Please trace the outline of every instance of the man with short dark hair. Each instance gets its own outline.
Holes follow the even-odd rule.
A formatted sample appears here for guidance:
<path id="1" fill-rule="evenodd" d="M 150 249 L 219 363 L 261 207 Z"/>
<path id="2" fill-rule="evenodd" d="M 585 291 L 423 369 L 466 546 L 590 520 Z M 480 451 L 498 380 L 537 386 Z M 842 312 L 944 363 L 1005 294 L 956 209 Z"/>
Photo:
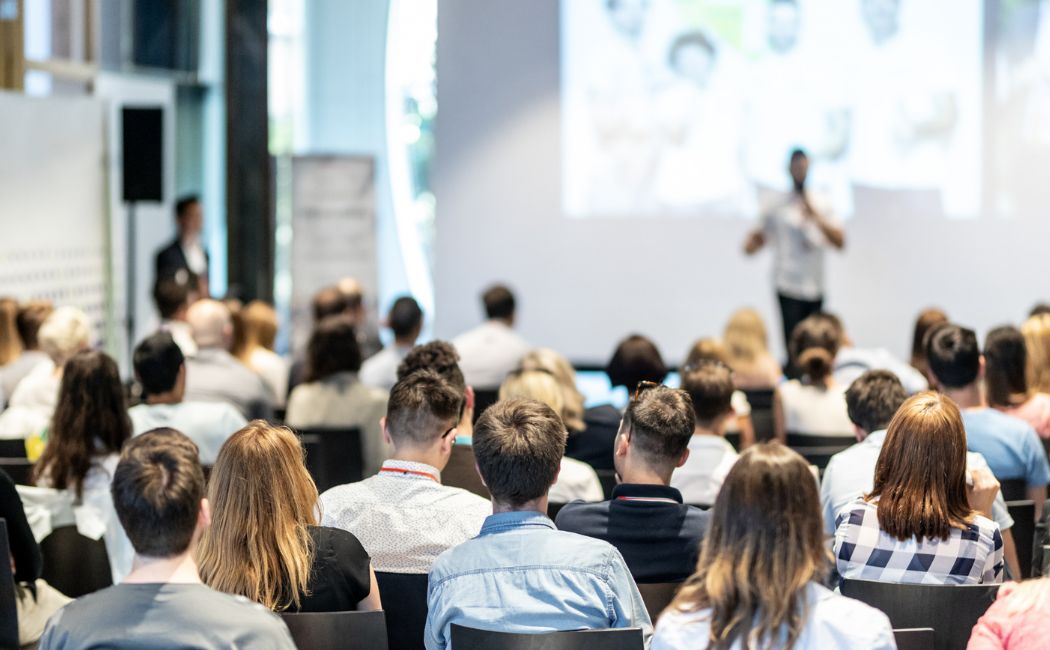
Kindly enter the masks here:
<path id="1" fill-rule="evenodd" d="M 77 599 L 52 616 L 38 646 L 43 650 L 69 650 L 103 648 L 155 650 L 189 648 L 294 650 L 295 646 L 283 621 L 265 608 L 242 597 L 214 591 L 202 584 L 194 558 L 194 548 L 210 521 L 210 508 L 205 495 L 205 483 L 195 444 L 183 435 L 168 428 L 140 435 L 127 443 L 113 477 L 111 492 L 116 512 L 136 552 L 132 571 L 122 583 Z"/>
<path id="2" fill-rule="evenodd" d="M 627 406 L 615 445 L 614 462 L 621 482 L 614 488 L 611 500 L 598 503 L 573 502 L 564 506 L 557 516 L 557 528 L 607 541 L 620 551 L 635 580 L 640 583 L 679 582 L 691 575 L 695 569 L 700 545 L 709 521 L 709 514 L 694 506 L 684 505 L 681 493 L 670 485 L 673 471 L 684 464 L 690 455 L 688 447 L 696 422 L 690 397 L 683 391 L 660 386 L 644 389 Z"/>
<path id="3" fill-rule="evenodd" d="M 931 385 L 956 402 L 961 412 L 969 450 L 980 453 L 986 460 L 992 472 L 999 481 L 1022 479 L 1027 483 L 1027 497 L 1035 502 L 1037 520 L 1047 497 L 1047 486 L 1050 482 L 1050 464 L 1038 435 L 1032 427 L 1024 421 L 988 407 L 980 385 L 985 363 L 974 331 L 951 323 L 932 331 L 926 342 L 926 349 Z"/>
<path id="4" fill-rule="evenodd" d="M 402 296 L 395 300 L 388 314 L 387 323 L 394 336 L 393 342 L 365 361 L 362 365 L 359 376 L 363 383 L 388 390 L 397 382 L 397 367 L 415 344 L 421 332 L 423 324 L 423 313 L 417 301 L 410 296 Z"/>
<path id="5" fill-rule="evenodd" d="M 496 284 L 483 291 L 482 301 L 486 316 L 485 322 L 454 339 L 453 343 L 461 358 L 460 364 L 467 383 L 481 390 L 491 390 L 499 387 L 508 373 L 517 367 L 521 359 L 530 349 L 529 344 L 513 330 L 516 320 L 516 299 L 508 287 Z"/>
<path id="6" fill-rule="evenodd" d="M 177 233 L 176 238 L 169 245 L 157 252 L 155 259 L 155 279 L 174 277 L 179 283 L 187 284 L 195 278 L 199 292 L 202 297 L 208 297 L 208 281 L 209 257 L 202 244 L 203 220 L 203 211 L 199 197 L 195 195 L 186 195 L 176 200 L 175 211 Z"/>
<path id="7" fill-rule="evenodd" d="M 197 347 L 193 339 L 192 329 L 187 321 L 187 313 L 190 305 L 196 295 L 196 287 L 191 288 L 187 283 L 180 282 L 173 276 L 158 279 L 154 286 L 153 293 L 153 298 L 161 320 L 159 330 L 169 332 L 185 356 L 190 357 L 196 355 Z"/>
<path id="8" fill-rule="evenodd" d="M 684 464 L 672 473 L 670 486 L 681 491 L 683 500 L 692 504 L 713 505 L 726 476 L 738 458 L 738 452 L 725 439 L 726 424 L 735 416 L 732 401 L 735 388 L 730 369 L 719 362 L 708 361 L 682 371 L 682 387 L 690 396 L 696 419 L 696 425 L 688 445 L 689 454 Z"/>
<path id="9" fill-rule="evenodd" d="M 430 573 L 425 643 L 427 650 L 439 650 L 450 646 L 451 624 L 510 632 L 536 633 L 563 630 L 641 627 L 647 644 L 653 628 L 640 594 L 619 551 L 604 541 L 557 530 L 547 517 L 548 493 L 557 478 L 567 434 L 560 416 L 544 404 L 532 400 L 509 399 L 489 407 L 477 421 L 473 441 L 478 470 L 491 494 L 493 514 L 486 519 L 479 536 L 447 551 L 437 558 Z"/>
<path id="10" fill-rule="evenodd" d="M 426 574 L 439 553 L 476 536 L 489 511 L 489 502 L 462 489 L 441 485 L 441 471 L 447 465 L 455 439 L 463 401 L 462 392 L 434 371 L 424 369 L 409 374 L 394 385 L 387 403 L 386 415 L 381 421 L 385 442 L 394 448 L 393 456 L 383 463 L 377 475 L 357 482 L 331 488 L 321 495 L 322 524 L 347 530 L 358 538 L 371 558 L 376 572 Z"/>
<path id="11" fill-rule="evenodd" d="M 161 427 L 169 427 L 185 433 L 200 448 L 200 462 L 205 465 L 213 465 L 224 442 L 248 422 L 231 404 L 223 402 L 184 401 L 185 391 L 186 367 L 182 351 L 168 332 L 159 332 L 143 340 L 132 353 L 135 376 L 142 389 L 142 403 L 129 409 L 134 436 Z"/>

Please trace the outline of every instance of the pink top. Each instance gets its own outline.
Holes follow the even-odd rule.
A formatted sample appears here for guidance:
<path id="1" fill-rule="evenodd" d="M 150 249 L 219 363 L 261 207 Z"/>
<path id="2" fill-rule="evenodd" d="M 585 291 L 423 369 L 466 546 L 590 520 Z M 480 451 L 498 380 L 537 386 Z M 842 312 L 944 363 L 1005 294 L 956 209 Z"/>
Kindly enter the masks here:
<path id="1" fill-rule="evenodd" d="M 1042 438 L 1050 438 L 1050 394 L 1044 393 L 1035 393 L 1024 403 L 1016 407 L 999 408 L 1000 411 L 1023 420 L 1030 424 Z"/>
<path id="2" fill-rule="evenodd" d="M 999 591 L 997 600 L 978 621 L 973 630 L 967 650 L 1015 649 L 1020 650 L 1050 650 L 1050 637 L 1047 633 L 1046 623 L 1050 616 L 1050 579 L 1045 578 L 1025 582 L 1003 584 Z"/>

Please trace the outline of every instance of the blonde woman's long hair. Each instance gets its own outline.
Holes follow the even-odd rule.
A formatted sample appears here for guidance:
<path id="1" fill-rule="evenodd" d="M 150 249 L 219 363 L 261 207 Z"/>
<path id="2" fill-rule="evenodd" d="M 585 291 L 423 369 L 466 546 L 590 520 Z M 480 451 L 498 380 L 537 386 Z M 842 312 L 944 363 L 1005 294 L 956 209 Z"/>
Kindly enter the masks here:
<path id="1" fill-rule="evenodd" d="M 753 363 L 762 355 L 768 353 L 768 336 L 764 322 L 760 314 L 752 308 L 742 308 L 733 313 L 726 325 L 723 335 L 723 342 L 730 361 L 747 364 Z"/>
<path id="2" fill-rule="evenodd" d="M 512 373 L 506 378 L 500 387 L 498 395 L 500 401 L 516 398 L 532 399 L 543 403 L 564 418 L 565 403 L 563 390 L 557 379 L 549 372 L 542 370 L 520 370 Z"/>
<path id="3" fill-rule="evenodd" d="M 564 407 L 562 413 L 562 417 L 567 429 L 571 432 L 580 432 L 586 428 L 583 417 L 585 409 L 585 398 L 576 385 L 576 377 L 574 369 L 569 361 L 559 353 L 549 348 L 538 348 L 530 351 L 521 359 L 520 366 L 521 370 L 538 370 L 550 373 L 558 382 L 563 390 Z"/>
<path id="4" fill-rule="evenodd" d="M 23 349 L 17 326 L 17 318 L 19 307 L 17 301 L 11 298 L 0 298 L 0 366 L 6 365 L 18 358 Z"/>
<path id="5" fill-rule="evenodd" d="M 831 562 L 824 544 L 822 519 L 816 482 L 805 460 L 797 453 L 776 443 L 755 445 L 743 453 L 728 474 L 714 506 L 708 532 L 704 539 L 696 573 L 686 580 L 667 610 L 688 613 L 710 608 L 708 648 L 729 649 L 737 640 L 744 649 L 792 648 L 801 635 L 807 615 L 806 592 L 809 583 L 823 579 Z M 781 633 L 787 643 L 780 645 Z"/>
<path id="6" fill-rule="evenodd" d="M 1026 376 L 1029 390 L 1033 392 L 1050 392 L 1050 314 L 1040 314 L 1029 318 L 1023 325 L 1021 330 L 1024 337 L 1027 354 Z"/>
<path id="7" fill-rule="evenodd" d="M 240 335 L 235 337 L 232 354 L 245 363 L 249 363 L 252 353 L 259 348 L 273 351 L 278 327 L 278 320 L 276 312 L 273 307 L 265 302 L 256 300 L 251 302 L 239 311 Z"/>
<path id="8" fill-rule="evenodd" d="M 275 611 L 298 608 L 307 589 L 315 551 L 308 527 L 317 524 L 317 489 L 304 464 L 303 451 L 297 437 L 288 428 L 272 426 L 262 420 L 255 420 L 231 436 L 223 446 L 209 478 L 208 496 L 212 509 L 212 520 L 196 551 L 202 582 L 217 590 L 244 596 Z"/>

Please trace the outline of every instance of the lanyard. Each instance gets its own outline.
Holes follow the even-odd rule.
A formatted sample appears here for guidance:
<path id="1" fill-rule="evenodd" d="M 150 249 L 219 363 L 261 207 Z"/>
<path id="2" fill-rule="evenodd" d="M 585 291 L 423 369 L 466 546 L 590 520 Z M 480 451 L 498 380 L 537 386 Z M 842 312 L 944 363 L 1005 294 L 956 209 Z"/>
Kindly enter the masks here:
<path id="1" fill-rule="evenodd" d="M 384 473 L 404 476 L 407 475 L 417 476 L 431 480 L 439 484 L 440 482 L 436 475 L 427 472 L 409 469 L 381 467 L 380 473 Z"/>

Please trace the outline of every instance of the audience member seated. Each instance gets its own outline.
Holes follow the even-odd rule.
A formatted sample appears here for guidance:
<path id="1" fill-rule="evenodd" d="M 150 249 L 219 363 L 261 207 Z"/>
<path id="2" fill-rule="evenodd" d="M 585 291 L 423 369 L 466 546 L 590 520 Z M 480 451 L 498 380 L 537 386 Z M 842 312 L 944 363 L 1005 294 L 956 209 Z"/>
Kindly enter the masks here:
<path id="1" fill-rule="evenodd" d="M 313 297 L 311 304 L 311 309 L 313 321 L 313 329 L 310 336 L 320 325 L 323 321 L 332 316 L 344 315 L 347 309 L 346 297 L 335 285 L 320 289 Z M 301 355 L 294 358 L 289 371 L 288 388 L 289 396 L 292 390 L 304 381 L 306 370 L 306 358 Z"/>
<path id="2" fill-rule="evenodd" d="M 14 298 L 0 297 L 0 377 L 2 377 L 3 370 L 18 359 L 22 353 L 22 343 L 18 333 L 17 326 L 18 303 Z M 6 405 L 7 392 L 3 390 L 2 378 L 0 380 L 0 410 Z"/>
<path id="3" fill-rule="evenodd" d="M 682 387 L 690 397 L 695 416 L 695 426 L 688 443 L 688 455 L 683 465 L 677 469 L 671 477 L 670 485 L 680 491 L 683 499 L 688 503 L 710 505 L 714 503 L 726 476 L 738 458 L 738 453 L 724 438 L 726 423 L 735 417 L 732 401 L 734 392 L 732 373 L 727 366 L 716 361 L 702 361 L 697 365 L 688 367 L 682 374 Z"/>
<path id="4" fill-rule="evenodd" d="M 835 455 L 831 458 L 821 478 L 820 492 L 827 536 L 834 536 L 838 514 L 849 507 L 857 498 L 870 493 L 873 487 L 875 470 L 886 436 L 886 431 L 891 420 L 908 396 L 898 377 L 889 371 L 874 370 L 866 372 L 851 384 L 846 393 L 848 412 L 859 442 L 846 450 Z M 1011 532 L 1014 521 L 1010 515 L 1000 490 L 992 506 L 992 519 L 999 525 L 1004 544 L 1004 556 L 1013 576 L 1020 576 L 1020 568 Z M 974 452 L 966 452 L 966 467 L 968 472 L 989 469 L 984 457 Z"/>
<path id="5" fill-rule="evenodd" d="M 928 392 L 907 399 L 890 422 L 875 469 L 873 488 L 838 514 L 834 546 L 838 572 L 844 578 L 900 583 L 943 584 L 1001 583 L 1003 571 L 1003 544 L 999 526 L 988 518 L 1000 486 L 988 470 L 966 470 L 966 432 L 957 406 L 944 395 Z"/>
<path id="6" fill-rule="evenodd" d="M 1050 462 L 1035 430 L 1024 421 L 988 407 L 980 385 L 985 363 L 980 353 L 975 332 L 953 324 L 941 326 L 933 331 L 927 342 L 927 355 L 931 377 L 931 384 L 953 400 L 961 410 L 966 432 L 966 444 L 970 450 L 982 454 L 995 477 L 1000 481 L 1022 479 L 1027 483 L 1027 497 L 1035 502 L 1037 520 L 1047 497 L 1047 485 L 1050 481 Z"/>
<path id="7" fill-rule="evenodd" d="M 197 279 L 192 277 L 184 282 L 178 281 L 175 276 L 157 278 L 153 291 L 153 298 L 160 317 L 159 331 L 169 332 L 185 357 L 193 357 L 197 351 L 197 346 L 193 338 L 192 329 L 187 320 L 189 305 L 197 300 Z"/>
<path id="8" fill-rule="evenodd" d="M 639 383 L 646 382 L 662 384 L 669 371 L 658 348 L 652 340 L 639 334 L 632 334 L 619 342 L 605 370 L 613 389 L 624 387 L 628 396 L 635 394 Z"/>
<path id="9" fill-rule="evenodd" d="M 345 306 L 345 313 L 354 323 L 362 359 L 367 360 L 379 352 L 383 348 L 379 335 L 378 327 L 374 319 L 370 317 L 369 311 L 366 305 L 366 299 L 364 287 L 360 281 L 352 277 L 344 277 L 337 282 L 336 287 L 342 295 Z"/>
<path id="10" fill-rule="evenodd" d="M 362 430 L 363 468 L 366 475 L 375 473 L 389 456 L 389 448 L 384 444 L 380 421 L 386 409 L 387 395 L 384 391 L 366 386 L 357 377 L 362 361 L 353 322 L 344 316 L 326 318 L 315 330 L 308 345 L 308 355 L 305 382 L 294 389 L 289 399 L 286 420 L 287 424 L 294 428 L 358 428 Z"/>
<path id="11" fill-rule="evenodd" d="M 121 449 L 131 436 L 131 427 L 118 368 L 114 360 L 99 351 L 81 351 L 68 360 L 62 377 L 57 406 L 48 431 L 47 444 L 34 469 L 33 478 L 36 485 L 47 490 L 25 491 L 23 496 L 35 495 L 50 516 L 51 528 L 75 524 L 81 534 L 94 539 L 104 538 L 114 584 L 131 571 L 132 548 L 117 520 L 110 492 L 110 487 Z"/>
<path id="12" fill-rule="evenodd" d="M 133 360 L 135 375 L 142 389 L 142 403 L 128 410 L 135 436 L 157 428 L 171 428 L 182 432 L 196 444 L 201 454 L 200 462 L 205 465 L 213 465 L 224 442 L 247 423 L 241 413 L 228 402 L 198 402 L 184 401 L 186 368 L 182 351 L 169 333 L 159 332 L 145 339 L 134 349 Z"/>
<path id="13" fill-rule="evenodd" d="M 744 308 L 735 312 L 726 324 L 723 334 L 723 340 L 728 357 L 728 364 L 733 371 L 735 385 L 742 390 L 754 390 L 773 389 L 780 383 L 784 373 L 769 351 L 767 330 L 759 312 L 750 308 Z"/>
<path id="14" fill-rule="evenodd" d="M 508 287 L 495 284 L 484 291 L 482 298 L 486 318 L 485 322 L 455 338 L 453 344 L 460 356 L 460 365 L 467 384 L 483 390 L 490 390 L 499 387 L 508 374 L 518 366 L 522 357 L 529 351 L 530 345 L 513 330 L 517 316 L 515 296 Z"/>
<path id="15" fill-rule="evenodd" d="M 1035 650 L 1045 648 L 1047 644 L 1046 622 L 1050 616 L 1050 577 L 1021 583 L 1006 583 L 999 589 L 996 600 L 974 626 L 967 650 Z"/>
<path id="16" fill-rule="evenodd" d="M 19 382 L 40 364 L 50 364 L 50 357 L 39 348 L 38 333 L 41 326 L 53 310 L 51 303 L 46 301 L 31 301 L 19 307 L 15 317 L 16 334 L 20 343 L 20 354 L 0 367 L 0 392 L 5 400 L 10 400 Z"/>
<path id="17" fill-rule="evenodd" d="M 439 553 L 476 536 L 491 510 L 489 502 L 467 491 L 441 484 L 441 472 L 448 462 L 454 442 L 463 402 L 463 392 L 432 369 L 415 370 L 396 383 L 391 392 L 382 426 L 385 439 L 393 446 L 394 452 L 377 474 L 362 481 L 331 488 L 321 495 L 322 524 L 346 530 L 356 535 L 370 556 L 376 571 L 393 573 L 427 574 Z"/>
<path id="18" fill-rule="evenodd" d="M 64 367 L 67 360 L 78 352 L 89 348 L 91 343 L 91 326 L 85 314 L 76 307 L 62 307 L 52 312 L 39 328 L 38 339 L 41 348 L 49 361 L 36 364 L 32 371 L 20 381 L 12 394 L 8 396 L 8 407 L 0 416 L 0 439 L 22 439 L 41 434 L 46 428 L 55 409 Z"/>
<path id="19" fill-rule="evenodd" d="M 355 536 L 345 530 L 317 525 L 318 492 L 304 464 L 302 447 L 296 435 L 286 428 L 273 426 L 257 419 L 233 435 L 223 447 L 208 481 L 208 497 L 211 507 L 211 523 L 201 539 L 197 554 L 202 582 L 216 590 L 247 597 L 275 611 L 321 612 L 381 609 L 379 593 L 368 555 Z"/>
<path id="20" fill-rule="evenodd" d="M 751 407 L 746 395 L 742 390 L 734 389 L 731 396 L 732 417 L 726 418 L 724 424 L 725 433 L 738 433 L 740 437 L 740 444 L 742 450 L 755 442 L 754 429 L 751 418 Z M 729 368 L 729 357 L 725 347 L 717 338 L 701 338 L 696 341 L 690 349 L 679 373 L 684 374 L 706 362 L 718 362 Z"/>
<path id="21" fill-rule="evenodd" d="M 201 584 L 193 550 L 210 522 L 210 508 L 204 494 L 205 484 L 194 443 L 172 430 L 161 430 L 142 435 L 129 442 L 117 466 L 113 482 L 113 496 L 117 513 L 135 549 L 134 569 L 124 582 L 81 598 L 66 606 L 50 620 L 40 644 L 40 650 L 86 650 L 95 648 L 172 650 L 187 648 L 207 648 L 219 650 L 295 650 L 295 646 L 284 622 L 258 604 L 213 590 Z"/>
<path id="22" fill-rule="evenodd" d="M 1030 316 L 1023 324 L 1021 330 L 1025 338 L 1027 358 L 1027 379 L 1030 390 L 1045 393 L 1050 393 L 1050 313 L 1040 313 Z"/>
<path id="23" fill-rule="evenodd" d="M 261 377 L 274 397 L 274 407 L 284 408 L 288 391 L 289 366 L 282 357 L 273 351 L 278 328 L 277 314 L 272 306 L 264 302 L 256 300 L 251 302 L 240 311 L 240 321 L 242 325 L 242 337 L 233 351 L 234 356 Z"/>
<path id="24" fill-rule="evenodd" d="M 782 405 L 783 428 L 786 432 L 819 436 L 850 436 L 854 428 L 848 417 L 844 395 L 845 387 L 837 383 L 832 373 L 839 343 L 838 332 L 833 322 L 820 314 L 806 318 L 796 326 L 791 339 L 791 353 L 797 367 L 802 373 L 802 379 L 793 379 L 782 384 L 779 389 Z"/>
<path id="25" fill-rule="evenodd" d="M 233 326 L 230 311 L 222 302 L 206 299 L 195 302 L 189 309 L 188 318 L 198 350 L 196 356 L 186 359 L 186 399 L 190 401 L 225 402 L 232 404 L 247 418 L 257 417 L 268 418 L 272 415 L 273 396 L 263 380 L 234 357 L 229 351 L 233 338 Z"/>
<path id="26" fill-rule="evenodd" d="M 473 430 L 475 395 L 472 387 L 466 384 L 461 370 L 458 364 L 459 358 L 455 349 L 449 342 L 440 340 L 417 346 L 410 351 L 397 369 L 397 378 L 400 382 L 410 375 L 421 370 L 432 370 L 450 384 L 462 398 L 463 404 L 457 428 L 456 440 L 466 444 L 470 443 Z"/>
<path id="27" fill-rule="evenodd" d="M 688 579 L 659 620 L 651 650 L 683 650 L 702 647 L 734 648 L 760 647 L 814 650 L 829 648 L 884 650 L 896 648 L 891 626 L 885 614 L 859 602 L 839 595 L 823 586 L 828 570 L 827 552 L 823 540 L 817 488 L 806 462 L 796 453 L 778 444 L 760 444 L 746 450 L 730 472 L 714 508 L 695 575 Z"/>
<path id="28" fill-rule="evenodd" d="M 984 353 L 985 361 L 985 394 L 990 406 L 1002 412 L 1023 420 L 1033 427 L 1042 438 L 1050 438 L 1050 394 L 1029 389 L 1027 374 L 1027 354 L 1024 336 L 1017 328 L 1010 326 L 994 328 L 986 337 Z"/>
<path id="29" fill-rule="evenodd" d="M 513 371 L 500 387 L 499 394 L 500 401 L 516 398 L 521 398 L 535 400 L 546 404 L 562 417 L 564 422 L 566 405 L 562 388 L 556 379 L 549 373 L 537 370 Z M 576 500 L 598 502 L 603 500 L 604 494 L 601 484 L 593 468 L 580 461 L 563 456 L 556 481 L 550 490 L 550 500 L 554 503 L 566 503 Z"/>
<path id="30" fill-rule="evenodd" d="M 452 624 L 507 632 L 532 633 L 566 630 L 641 627 L 647 644 L 651 633 L 651 623 L 640 594 L 619 552 L 610 543 L 558 530 L 546 516 L 549 490 L 557 478 L 567 435 L 561 416 L 545 404 L 530 400 L 512 399 L 498 402 L 483 413 L 475 426 L 474 447 L 478 469 L 492 496 L 493 514 L 486 520 L 478 537 L 447 550 L 437 558 L 430 573 L 425 644 L 428 650 L 449 648 Z"/>
<path id="31" fill-rule="evenodd" d="M 615 449 L 616 470 L 621 482 L 614 488 L 611 500 L 598 503 L 572 502 L 563 507 L 556 518 L 557 529 L 577 533 L 609 542 L 620 551 L 635 580 L 640 583 L 682 582 L 695 570 L 699 546 L 708 524 L 709 514 L 696 507 L 683 504 L 682 494 L 670 485 L 675 468 L 680 468 L 691 455 L 688 445 L 696 423 L 691 401 L 687 392 L 658 385 L 642 384 L 626 409 Z"/>
<path id="32" fill-rule="evenodd" d="M 915 324 L 912 343 L 910 364 L 928 380 L 929 374 L 925 344 L 929 332 L 937 326 L 948 323 L 947 315 L 939 308 L 929 308 L 920 313 Z"/>
<path id="33" fill-rule="evenodd" d="M 928 382 L 925 375 L 895 356 L 887 348 L 862 348 L 856 347 L 839 317 L 825 311 L 822 315 L 837 326 L 839 337 L 839 348 L 835 358 L 835 364 L 833 373 L 835 382 L 841 386 L 847 387 L 857 378 L 867 370 L 888 370 L 898 377 L 908 394 L 914 394 L 928 389 Z"/>
<path id="34" fill-rule="evenodd" d="M 402 296 L 395 300 L 388 314 L 387 323 L 394 336 L 393 342 L 375 355 L 363 362 L 360 373 L 361 383 L 385 390 L 390 390 L 397 381 L 397 368 L 415 344 L 421 333 L 423 324 L 423 312 L 415 299 L 409 296 Z"/>
<path id="35" fill-rule="evenodd" d="M 6 521 L 8 547 L 10 551 L 10 562 L 14 577 L 19 641 L 22 646 L 38 641 L 50 616 L 71 600 L 41 580 L 42 570 L 42 556 L 38 545 L 28 521 L 14 482 L 6 472 L 0 470 L 0 517 Z"/>

